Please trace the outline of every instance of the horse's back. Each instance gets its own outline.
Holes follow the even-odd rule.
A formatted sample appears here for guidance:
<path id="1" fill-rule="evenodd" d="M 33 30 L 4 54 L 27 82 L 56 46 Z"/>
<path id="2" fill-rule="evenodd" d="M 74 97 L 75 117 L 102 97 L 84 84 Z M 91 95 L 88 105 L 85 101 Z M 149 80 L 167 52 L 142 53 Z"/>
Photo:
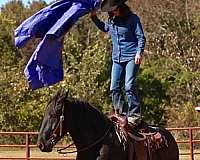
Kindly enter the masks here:
<path id="1" fill-rule="evenodd" d="M 166 142 L 167 145 L 164 147 L 159 149 L 152 153 L 152 160 L 179 160 L 179 151 L 178 146 L 174 138 L 171 133 L 167 130 L 163 128 L 156 128 L 157 131 L 165 138 Z"/>

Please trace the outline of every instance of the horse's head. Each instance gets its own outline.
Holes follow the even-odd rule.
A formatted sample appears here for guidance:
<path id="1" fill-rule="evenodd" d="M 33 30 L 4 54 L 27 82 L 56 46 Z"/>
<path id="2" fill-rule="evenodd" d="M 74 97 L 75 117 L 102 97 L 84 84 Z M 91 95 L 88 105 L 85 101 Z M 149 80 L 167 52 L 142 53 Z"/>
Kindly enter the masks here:
<path id="1" fill-rule="evenodd" d="M 64 106 L 66 98 L 67 98 L 67 94 L 65 91 L 61 90 L 59 90 L 53 98 L 49 101 L 41 126 L 38 137 L 38 141 L 37 142 L 38 146 L 42 152 L 51 152 L 54 145 L 63 137 L 66 132 L 67 128 L 66 125 L 64 128 L 64 121 L 65 123 L 64 114 L 65 110 Z"/>

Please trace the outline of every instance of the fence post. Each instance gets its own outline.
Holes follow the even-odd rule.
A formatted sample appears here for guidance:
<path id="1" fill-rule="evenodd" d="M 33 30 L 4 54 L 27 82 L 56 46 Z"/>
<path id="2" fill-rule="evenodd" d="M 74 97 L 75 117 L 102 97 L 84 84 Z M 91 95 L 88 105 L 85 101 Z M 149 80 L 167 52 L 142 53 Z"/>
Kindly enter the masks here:
<path id="1" fill-rule="evenodd" d="M 193 136 L 192 129 L 190 126 L 189 131 L 189 137 L 190 151 L 190 160 L 194 160 L 194 159 L 193 150 L 194 152 L 193 143 Z"/>
<path id="2" fill-rule="evenodd" d="M 30 142 L 30 138 L 28 132 L 26 135 L 26 160 L 29 160 L 30 158 L 30 146 L 29 148 Z"/>

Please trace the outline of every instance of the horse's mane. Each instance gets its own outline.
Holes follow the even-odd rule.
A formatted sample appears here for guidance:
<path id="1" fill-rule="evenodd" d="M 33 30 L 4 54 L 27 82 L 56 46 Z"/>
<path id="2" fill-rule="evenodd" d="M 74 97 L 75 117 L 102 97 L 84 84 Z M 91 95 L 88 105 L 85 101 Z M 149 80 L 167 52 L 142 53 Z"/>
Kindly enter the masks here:
<path id="1" fill-rule="evenodd" d="M 82 141 L 93 142 L 94 140 L 95 139 L 92 140 L 89 135 L 93 135 L 93 138 L 98 138 L 104 136 L 108 129 L 111 125 L 111 121 L 97 108 L 89 103 L 85 101 L 76 99 L 76 98 L 67 97 L 66 100 L 66 106 L 70 111 L 71 109 L 71 114 L 70 114 L 72 119 L 71 122 L 73 123 L 72 126 L 77 126 L 75 127 L 71 127 L 71 133 L 74 133 L 75 139 L 78 141 Z M 82 137 L 78 134 L 76 133 L 82 133 L 83 135 L 83 137 Z"/>
<path id="2" fill-rule="evenodd" d="M 69 97 L 65 100 L 67 101 L 75 105 L 73 106 L 78 110 L 80 110 L 86 113 L 100 114 L 98 115 L 105 117 L 106 117 L 102 111 L 100 111 L 100 109 L 95 106 L 90 104 L 89 102 L 75 98 L 71 97 Z"/>
<path id="3" fill-rule="evenodd" d="M 71 97 L 69 97 L 65 95 L 69 93 L 65 93 L 67 92 L 62 88 L 60 89 L 52 96 L 48 102 L 49 105 L 52 101 L 56 101 L 60 98 L 66 98 L 66 101 L 68 101 L 75 104 L 77 106 L 86 107 L 84 108 L 90 109 L 90 107 L 95 108 L 100 112 L 97 108 L 91 105 L 89 104 L 91 103 L 86 102 L 86 101 Z"/>
<path id="4" fill-rule="evenodd" d="M 64 98 L 65 103 L 68 104 L 70 105 L 68 106 L 72 106 L 74 107 L 70 107 L 73 111 L 75 114 L 77 118 L 85 116 L 84 117 L 84 119 L 88 119 L 88 122 L 92 121 L 92 123 L 98 123 L 100 125 L 102 123 L 102 119 L 105 123 L 107 121 L 108 123 L 108 119 L 102 111 L 100 111 L 100 109 L 93 105 L 83 100 L 77 99 L 78 98 L 69 97 L 67 92 L 63 89 L 59 89 L 53 97 L 51 97 L 48 103 L 55 101 L 55 102 L 61 98 Z M 58 111 L 58 107 L 56 110 Z"/>

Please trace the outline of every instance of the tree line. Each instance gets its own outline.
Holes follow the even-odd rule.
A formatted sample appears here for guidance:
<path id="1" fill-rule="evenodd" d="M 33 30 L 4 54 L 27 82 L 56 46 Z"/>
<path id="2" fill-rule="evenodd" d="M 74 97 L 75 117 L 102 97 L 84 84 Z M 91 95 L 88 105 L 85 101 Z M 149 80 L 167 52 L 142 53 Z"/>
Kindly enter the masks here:
<path id="1" fill-rule="evenodd" d="M 63 81 L 53 86 L 33 91 L 29 90 L 23 74 L 23 70 L 29 58 L 39 41 L 38 39 L 34 39 L 25 47 L 19 50 L 14 45 L 14 31 L 19 24 L 25 19 L 47 5 L 43 0 L 30 2 L 27 6 L 21 2 L 23 1 L 13 0 L 1 6 L 0 19 L 0 111 L 0 131 L 37 131 L 41 122 L 48 100 L 58 89 L 62 87 L 69 91 L 70 96 L 87 101 L 98 107 L 104 112 L 108 112 L 111 108 L 111 98 L 109 89 L 110 81 L 111 57 L 111 42 L 108 36 L 98 30 L 91 20 L 89 15 L 82 17 L 65 37 L 63 52 L 63 56 L 64 72 L 65 76 Z M 200 104 L 200 14 L 199 12 L 200 8 L 198 0 L 189 1 L 187 0 L 173 0 L 169 1 L 155 0 L 136 0 L 128 2 L 132 10 L 138 14 L 141 18 L 147 40 L 147 44 L 145 49 L 144 58 L 137 81 L 139 94 L 141 101 L 143 115 L 145 120 L 152 124 L 174 127 L 195 126 L 199 125 L 199 121 L 200 115 L 193 109 Z M 106 20 L 106 14 L 98 12 L 100 18 Z"/>

